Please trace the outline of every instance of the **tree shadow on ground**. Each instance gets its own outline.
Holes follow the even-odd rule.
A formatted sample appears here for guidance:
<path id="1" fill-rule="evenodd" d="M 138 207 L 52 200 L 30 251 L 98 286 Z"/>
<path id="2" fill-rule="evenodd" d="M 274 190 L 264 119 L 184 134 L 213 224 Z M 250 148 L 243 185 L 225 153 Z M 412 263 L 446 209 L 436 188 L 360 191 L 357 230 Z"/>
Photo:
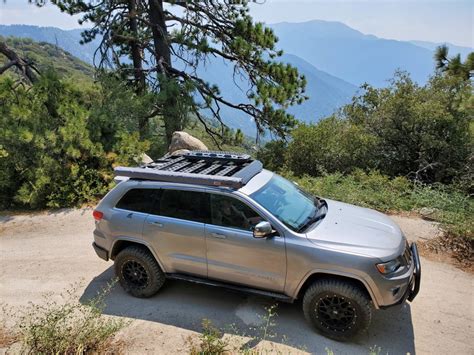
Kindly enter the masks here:
<path id="1" fill-rule="evenodd" d="M 162 323 L 198 332 L 202 332 L 202 319 L 209 319 L 213 325 L 227 333 L 241 335 L 258 336 L 259 328 L 263 322 L 262 318 L 266 313 L 265 309 L 276 302 L 270 299 L 214 287 L 195 284 L 182 281 L 168 280 L 162 290 L 154 297 L 147 299 L 134 298 L 126 293 L 118 284 L 107 297 L 105 314 Z M 314 353 L 326 353 L 326 348 L 332 350 L 336 354 L 368 354 L 370 349 L 381 348 L 381 353 L 415 354 L 413 329 L 410 306 L 406 304 L 374 313 L 372 324 L 368 332 L 352 342 L 348 343 L 335 342 L 316 333 L 305 320 L 301 310 L 301 305 L 298 301 L 293 304 L 279 303 L 277 309 L 276 324 L 271 331 L 277 335 L 270 340 Z M 114 276 L 112 266 L 90 282 L 80 299 L 81 302 L 86 302 L 100 292 Z"/>

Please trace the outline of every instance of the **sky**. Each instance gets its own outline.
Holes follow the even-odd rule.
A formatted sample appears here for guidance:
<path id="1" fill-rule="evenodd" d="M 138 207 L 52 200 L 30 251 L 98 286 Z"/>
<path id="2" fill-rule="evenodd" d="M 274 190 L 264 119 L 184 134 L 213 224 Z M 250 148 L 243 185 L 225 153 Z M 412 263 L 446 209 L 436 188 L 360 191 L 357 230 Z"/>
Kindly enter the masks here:
<path id="1" fill-rule="evenodd" d="M 279 22 L 302 22 L 316 19 L 342 22 L 366 34 L 371 34 L 384 38 L 402 40 L 421 40 L 435 42 L 448 42 L 461 46 L 474 47 L 474 0 L 292 0 L 256 0 L 259 4 L 251 4 L 251 13 L 255 19 L 269 24 Z M 28 4 L 28 0 L 0 0 L 0 24 L 26 24 L 42 26 L 51 26 L 67 29 L 78 28 L 77 18 L 61 13 L 53 4 L 41 8 Z"/>

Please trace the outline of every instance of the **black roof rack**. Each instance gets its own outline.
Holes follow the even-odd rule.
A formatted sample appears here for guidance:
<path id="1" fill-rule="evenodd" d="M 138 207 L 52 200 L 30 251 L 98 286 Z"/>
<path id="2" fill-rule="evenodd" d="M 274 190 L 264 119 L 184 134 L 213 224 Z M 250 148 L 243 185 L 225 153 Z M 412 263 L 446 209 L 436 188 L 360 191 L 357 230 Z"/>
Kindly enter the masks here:
<path id="1" fill-rule="evenodd" d="M 138 167 L 119 167 L 115 168 L 115 175 L 135 179 L 150 180 L 216 186 L 224 186 L 232 188 L 239 188 L 243 186 L 253 177 L 261 171 L 263 167 L 261 162 L 257 160 L 253 160 L 248 154 L 242 154 L 230 152 L 210 151 L 194 151 L 180 155 L 167 155 L 155 162 Z"/>

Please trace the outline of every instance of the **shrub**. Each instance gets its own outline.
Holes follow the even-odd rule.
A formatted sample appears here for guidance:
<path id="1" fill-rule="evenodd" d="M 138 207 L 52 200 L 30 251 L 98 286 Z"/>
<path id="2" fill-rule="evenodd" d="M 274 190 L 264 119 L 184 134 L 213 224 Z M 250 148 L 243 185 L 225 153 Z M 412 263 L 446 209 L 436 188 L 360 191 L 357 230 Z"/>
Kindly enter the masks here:
<path id="1" fill-rule="evenodd" d="M 71 83 L 61 81 L 52 70 L 43 74 L 38 82 L 31 87 L 15 86 L 13 80 L 6 78 L 0 82 L 0 208 L 8 208 L 14 206 L 26 206 L 31 208 L 76 206 L 86 202 L 92 201 L 106 193 L 112 181 L 112 165 L 131 163 L 148 148 L 148 143 L 140 142 L 137 134 L 130 134 L 123 127 L 104 122 L 101 116 L 91 114 L 92 108 L 101 104 L 100 91 L 93 85 L 77 87 Z"/>
<path id="2" fill-rule="evenodd" d="M 267 143 L 261 148 L 257 152 L 257 157 L 264 165 L 268 169 L 274 171 L 279 171 L 284 167 L 285 163 L 287 147 L 287 142 L 280 140 L 275 140 Z"/>
<path id="3" fill-rule="evenodd" d="M 193 344 L 190 339 L 191 344 L 190 355 L 220 355 L 228 353 L 229 349 L 228 350 L 229 344 L 222 339 L 222 332 L 214 326 L 210 320 L 204 319 L 202 323 L 203 332 L 199 335 L 199 344 Z"/>
<path id="4" fill-rule="evenodd" d="M 472 103 L 472 84 L 457 77 L 443 76 L 433 76 L 425 86 L 419 86 L 411 80 L 407 74 L 397 72 L 389 87 L 380 89 L 365 85 L 363 94 L 355 98 L 352 104 L 345 107 L 343 116 L 350 122 L 358 126 L 375 139 L 377 143 L 371 154 L 372 159 L 377 162 L 376 168 L 390 176 L 408 176 L 413 179 L 429 183 L 436 182 L 450 183 L 463 174 L 473 147 L 473 131 L 469 127 L 474 111 Z"/>
<path id="5" fill-rule="evenodd" d="M 107 318 L 101 314 L 105 305 L 104 300 L 113 286 L 110 285 L 86 305 L 78 303 L 74 296 L 75 289 L 68 290 L 63 296 L 66 302 L 61 303 L 48 299 L 44 305 L 32 305 L 21 313 L 19 320 L 19 338 L 26 353 L 45 354 L 74 354 L 97 353 L 111 351 L 113 336 L 126 325 L 123 320 Z"/>
<path id="6" fill-rule="evenodd" d="M 336 172 L 347 173 L 352 171 L 357 168 L 367 168 L 373 166 L 372 157 L 375 143 L 375 139 L 366 133 L 359 127 L 345 120 L 334 117 L 330 117 L 312 125 L 301 124 L 292 133 L 292 140 L 289 144 L 286 157 L 288 167 L 297 175 L 302 175 L 306 174 L 316 176 L 326 173 L 332 173 Z"/>

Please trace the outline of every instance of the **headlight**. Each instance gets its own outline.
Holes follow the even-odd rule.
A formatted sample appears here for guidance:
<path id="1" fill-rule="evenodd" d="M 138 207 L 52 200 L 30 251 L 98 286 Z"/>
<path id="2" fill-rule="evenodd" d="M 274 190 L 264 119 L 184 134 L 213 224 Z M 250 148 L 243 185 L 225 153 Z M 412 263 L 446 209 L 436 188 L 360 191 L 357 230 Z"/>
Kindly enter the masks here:
<path id="1" fill-rule="evenodd" d="M 376 266 L 379 272 L 383 274 L 388 274 L 392 273 L 398 269 L 401 265 L 399 261 L 396 259 L 388 262 L 377 264 Z"/>

